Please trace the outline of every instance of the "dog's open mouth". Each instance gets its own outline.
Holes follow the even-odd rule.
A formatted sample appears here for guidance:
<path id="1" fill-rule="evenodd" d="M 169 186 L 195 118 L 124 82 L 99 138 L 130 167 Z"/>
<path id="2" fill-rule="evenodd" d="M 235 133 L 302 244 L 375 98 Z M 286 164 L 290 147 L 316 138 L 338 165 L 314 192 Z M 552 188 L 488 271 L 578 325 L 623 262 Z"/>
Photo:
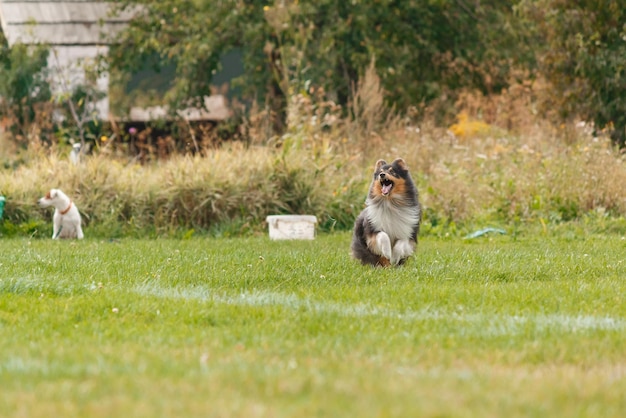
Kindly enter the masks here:
<path id="1" fill-rule="evenodd" d="M 382 179 L 380 180 L 381 186 L 381 191 L 383 196 L 388 196 L 393 188 L 394 184 L 391 180 L 387 179 Z"/>

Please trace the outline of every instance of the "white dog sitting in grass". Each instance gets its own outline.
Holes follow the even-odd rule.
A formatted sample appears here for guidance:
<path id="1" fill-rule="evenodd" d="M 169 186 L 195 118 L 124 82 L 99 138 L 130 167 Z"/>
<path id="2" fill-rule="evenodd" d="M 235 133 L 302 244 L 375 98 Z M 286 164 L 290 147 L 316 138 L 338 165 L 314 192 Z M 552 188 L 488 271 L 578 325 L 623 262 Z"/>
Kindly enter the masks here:
<path id="1" fill-rule="evenodd" d="M 76 238 L 81 239 L 84 237 L 81 226 L 81 217 L 78 209 L 69 197 L 60 190 L 56 189 L 51 189 L 45 196 L 38 200 L 39 206 L 43 208 L 53 206 L 55 209 L 53 217 L 53 239 L 64 238 Z"/>

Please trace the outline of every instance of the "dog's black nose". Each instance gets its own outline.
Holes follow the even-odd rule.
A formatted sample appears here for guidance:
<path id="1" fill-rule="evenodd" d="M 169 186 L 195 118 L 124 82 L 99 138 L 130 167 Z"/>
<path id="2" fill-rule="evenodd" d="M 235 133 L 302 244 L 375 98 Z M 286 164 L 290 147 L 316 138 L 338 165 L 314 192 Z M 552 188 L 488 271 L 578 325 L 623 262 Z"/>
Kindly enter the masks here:
<path id="1" fill-rule="evenodd" d="M 380 173 L 380 178 L 383 179 L 387 176 L 386 175 L 385 173 Z"/>

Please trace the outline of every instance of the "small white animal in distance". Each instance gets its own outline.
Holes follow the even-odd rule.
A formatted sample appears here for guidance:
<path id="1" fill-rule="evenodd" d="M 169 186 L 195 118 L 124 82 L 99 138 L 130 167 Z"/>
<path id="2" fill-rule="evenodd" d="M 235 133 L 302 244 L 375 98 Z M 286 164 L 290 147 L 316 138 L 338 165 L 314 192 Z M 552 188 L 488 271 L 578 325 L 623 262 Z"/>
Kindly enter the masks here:
<path id="1" fill-rule="evenodd" d="M 74 143 L 72 147 L 72 151 L 70 153 L 69 157 L 70 161 L 73 165 L 77 165 L 80 161 L 81 155 L 81 144 L 79 143 Z"/>

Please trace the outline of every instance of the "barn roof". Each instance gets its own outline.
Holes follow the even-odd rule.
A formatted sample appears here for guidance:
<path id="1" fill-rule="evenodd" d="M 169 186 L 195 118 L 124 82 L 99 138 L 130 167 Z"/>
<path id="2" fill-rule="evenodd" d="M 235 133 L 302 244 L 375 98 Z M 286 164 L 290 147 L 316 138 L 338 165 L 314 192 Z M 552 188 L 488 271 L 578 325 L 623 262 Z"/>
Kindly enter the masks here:
<path id="1" fill-rule="evenodd" d="M 61 1 L 49 0 L 0 0 L 0 21 L 2 29 L 10 46 L 18 42 L 28 44 L 45 42 L 51 45 L 66 46 L 89 46 L 100 45 L 109 43 L 110 36 L 119 32 L 132 16 L 129 12 L 114 16 L 112 12 L 112 3 L 89 0 L 65 0 Z"/>

